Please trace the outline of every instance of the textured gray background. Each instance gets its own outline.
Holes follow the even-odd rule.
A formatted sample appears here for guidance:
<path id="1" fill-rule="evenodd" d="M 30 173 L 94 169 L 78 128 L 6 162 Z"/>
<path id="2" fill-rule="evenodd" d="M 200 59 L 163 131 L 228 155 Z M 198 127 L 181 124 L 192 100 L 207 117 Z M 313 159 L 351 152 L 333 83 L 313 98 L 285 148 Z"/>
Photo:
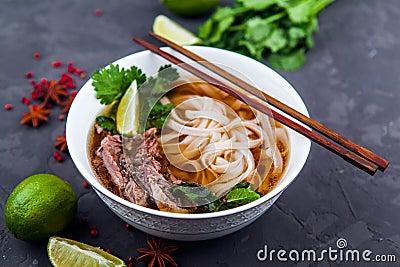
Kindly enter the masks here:
<path id="1" fill-rule="evenodd" d="M 253 224 L 238 232 L 218 239 L 200 242 L 167 242 L 181 247 L 174 257 L 181 266 L 267 266 L 269 262 L 258 262 L 256 252 L 266 244 L 272 249 L 321 249 L 334 245 L 338 237 L 346 238 L 351 247 L 361 249 L 370 248 L 374 253 L 395 254 L 400 261 L 400 212 L 399 152 L 400 134 L 400 52 L 400 4 L 398 0 L 338 0 L 320 15 L 320 30 L 315 36 L 316 45 L 307 55 L 308 60 L 302 70 L 281 73 L 299 92 L 308 106 L 311 116 L 339 132 L 389 159 L 392 163 L 385 173 L 370 177 L 317 145 L 313 145 L 308 162 L 297 179 L 270 210 Z M 30 94 L 30 86 L 24 76 L 26 71 L 33 71 L 37 77 L 57 78 L 60 72 L 50 67 L 53 60 L 74 61 L 77 67 L 86 69 L 90 75 L 97 68 L 126 55 L 142 49 L 130 40 L 135 35 L 151 41 L 146 32 L 150 29 L 154 17 L 160 13 L 169 15 L 194 31 L 205 18 L 187 19 L 173 16 L 156 0 L 83 1 L 41 0 L 0 0 L 0 108 L 11 102 L 15 108 L 11 111 L 0 110 L 0 209 L 2 213 L 7 196 L 22 179 L 35 173 L 55 173 L 71 183 L 79 198 L 77 222 L 63 235 L 110 250 L 125 260 L 129 255 L 137 256 L 135 249 L 144 245 L 148 236 L 137 230 L 127 230 L 124 225 L 99 199 L 92 190 L 85 189 L 82 185 L 83 180 L 68 156 L 61 165 L 52 158 L 54 138 L 63 132 L 65 123 L 57 121 L 56 110 L 49 123 L 37 129 L 19 125 L 21 113 L 27 109 L 20 101 L 21 96 Z M 0 226 L 0 266 L 49 266 L 45 244 L 29 244 L 11 237 L 1 215 Z M 79 223 L 80 217 L 87 217 L 89 222 L 97 225 L 100 233 L 98 238 L 91 239 L 87 226 Z M 43 55 L 40 61 L 32 60 L 32 54 L 37 51 Z M 312 266 L 336 266 L 340 263 L 323 262 Z M 100 18 L 93 14 L 98 7 L 105 13 Z M 341 263 L 346 266 L 365 266 L 365 263 Z M 369 266 L 399 266 L 395 264 L 375 263 Z M 272 266 L 293 266 L 275 261 Z M 141 262 L 135 266 L 145 266 Z M 309 263 L 299 263 L 300 267 Z"/>

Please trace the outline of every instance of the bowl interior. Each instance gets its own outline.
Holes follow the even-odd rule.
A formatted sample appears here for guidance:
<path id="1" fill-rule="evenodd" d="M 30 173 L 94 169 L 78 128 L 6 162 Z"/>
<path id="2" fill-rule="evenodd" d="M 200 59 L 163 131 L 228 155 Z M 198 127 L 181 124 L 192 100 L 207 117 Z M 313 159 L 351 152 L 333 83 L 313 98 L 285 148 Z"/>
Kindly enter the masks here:
<path id="1" fill-rule="evenodd" d="M 101 185 L 93 173 L 89 160 L 87 143 L 89 133 L 98 114 L 104 107 L 96 98 L 90 78 L 78 93 L 72 105 L 67 118 L 66 131 L 67 143 L 72 160 L 82 175 L 97 191 L 113 199 L 126 206 L 152 214 L 177 218 L 207 218 L 229 214 L 253 207 L 273 197 L 285 189 L 296 177 L 304 165 L 310 151 L 310 141 L 306 138 L 290 129 L 288 129 L 290 141 L 290 154 L 289 163 L 281 180 L 273 190 L 261 198 L 249 204 L 233 209 L 214 213 L 198 214 L 177 214 L 154 210 L 136 205 L 113 194 Z M 187 48 L 212 62 L 229 66 L 240 73 L 255 86 L 304 114 L 308 116 L 308 112 L 304 103 L 296 91 L 284 78 L 268 67 L 257 61 L 236 53 L 216 48 L 191 46 Z M 133 65 L 140 67 L 146 74 L 151 75 L 155 74 L 160 66 L 170 62 L 148 51 L 143 51 L 121 58 L 113 63 L 123 67 L 128 68 Z M 168 48 L 162 48 L 166 51 L 180 58 L 179 54 Z"/>

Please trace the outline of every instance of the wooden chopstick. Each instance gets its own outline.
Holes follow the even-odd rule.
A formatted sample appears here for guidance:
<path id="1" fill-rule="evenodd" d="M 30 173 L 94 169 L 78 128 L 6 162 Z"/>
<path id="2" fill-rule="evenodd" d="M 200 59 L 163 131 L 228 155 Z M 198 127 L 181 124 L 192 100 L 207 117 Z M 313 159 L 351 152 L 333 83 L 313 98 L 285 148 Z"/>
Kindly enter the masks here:
<path id="1" fill-rule="evenodd" d="M 222 77 L 250 93 L 260 98 L 260 92 L 265 99 L 273 106 L 308 126 L 334 141 L 337 143 L 377 165 L 380 171 L 384 171 L 387 167 L 389 163 L 388 161 L 369 150 L 363 147 L 358 145 L 352 141 L 337 133 L 320 123 L 308 117 L 273 97 L 259 90 L 248 83 L 224 70 L 196 54 L 173 42 L 150 31 L 149 34 L 168 46 L 179 52 Z"/>
<path id="2" fill-rule="evenodd" d="M 276 120 L 289 127 L 306 137 L 338 155 L 355 166 L 372 175 L 376 173 L 378 166 L 351 151 L 347 150 L 340 146 L 326 139 L 322 136 L 308 129 L 292 120 L 269 108 L 266 103 L 257 98 L 251 98 L 247 94 L 231 88 L 215 78 L 205 73 L 189 64 L 185 64 L 185 62 L 174 56 L 162 50 L 158 47 L 143 40 L 137 37 L 136 36 L 133 40 L 149 50 L 159 55 L 165 59 L 177 65 L 181 68 L 189 72 L 227 93 L 232 95 L 252 107 L 267 115 L 272 117 Z"/>

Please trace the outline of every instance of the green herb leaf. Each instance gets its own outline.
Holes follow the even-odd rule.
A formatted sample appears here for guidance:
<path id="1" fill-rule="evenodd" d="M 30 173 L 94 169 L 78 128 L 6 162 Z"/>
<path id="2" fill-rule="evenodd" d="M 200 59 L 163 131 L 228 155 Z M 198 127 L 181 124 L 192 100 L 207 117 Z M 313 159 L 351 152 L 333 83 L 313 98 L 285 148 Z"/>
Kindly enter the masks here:
<path id="1" fill-rule="evenodd" d="M 206 205 L 216 200 L 214 194 L 205 187 L 199 185 L 194 183 L 183 183 L 183 184 L 173 187 L 172 192 L 173 195 L 182 202 L 183 205 L 185 205 L 189 206 L 194 205 L 201 206 Z"/>
<path id="2" fill-rule="evenodd" d="M 98 125 L 105 130 L 109 131 L 113 134 L 116 134 L 117 132 L 116 123 L 113 117 L 105 115 L 101 115 L 96 118 L 96 124 Z"/>
<path id="3" fill-rule="evenodd" d="M 146 81 L 146 77 L 139 68 L 134 66 L 127 70 L 123 68 L 119 69 L 119 65 L 110 64 L 108 68 L 102 68 L 96 71 L 92 76 L 92 84 L 96 92 L 96 96 L 100 101 L 101 104 L 110 104 L 114 101 L 121 98 L 133 80 L 137 79 L 138 86 L 145 81 Z"/>
<path id="4" fill-rule="evenodd" d="M 227 49 L 248 55 L 259 60 L 266 59 L 273 67 L 284 70 L 294 70 L 300 67 L 304 64 L 305 60 L 304 52 L 314 45 L 312 34 L 317 30 L 318 26 L 317 16 L 323 8 L 335 0 L 236 0 L 232 7 L 227 6 L 218 8 L 214 14 L 203 24 L 199 28 L 198 34 L 204 44 Z"/>
<path id="5" fill-rule="evenodd" d="M 255 200 L 260 198 L 260 195 L 254 191 L 249 188 L 237 188 L 229 191 L 227 195 L 225 196 L 226 204 L 230 207 L 235 207 L 249 203 Z"/>
<path id="6" fill-rule="evenodd" d="M 268 57 L 267 61 L 272 67 L 283 70 L 287 70 L 289 71 L 294 70 L 300 67 L 304 64 L 305 60 L 304 49 L 299 49 L 296 51 L 292 52 L 288 54 L 273 54 Z"/>
<path id="7" fill-rule="evenodd" d="M 174 105 L 170 103 L 163 106 L 159 100 L 153 107 L 147 119 L 146 126 L 146 130 L 147 130 L 154 127 L 161 130 L 169 114 L 174 107 Z"/>

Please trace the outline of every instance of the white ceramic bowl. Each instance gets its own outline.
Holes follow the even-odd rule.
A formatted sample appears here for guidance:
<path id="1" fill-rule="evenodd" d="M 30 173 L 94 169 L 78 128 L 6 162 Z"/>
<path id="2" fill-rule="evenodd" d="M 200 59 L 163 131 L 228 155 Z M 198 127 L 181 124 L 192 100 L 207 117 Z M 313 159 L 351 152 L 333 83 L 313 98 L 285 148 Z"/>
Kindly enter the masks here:
<path id="1" fill-rule="evenodd" d="M 310 149 L 310 141 L 306 138 L 289 129 L 290 143 L 290 158 L 285 174 L 275 188 L 269 193 L 254 202 L 232 209 L 213 213 L 195 214 L 181 214 L 159 211 L 136 205 L 113 194 L 100 184 L 92 171 L 88 156 L 88 135 L 99 112 L 104 108 L 95 97 L 95 93 L 91 84 L 93 80 L 88 80 L 78 93 L 69 111 L 66 128 L 66 135 L 69 151 L 73 161 L 81 174 L 92 186 L 98 195 L 110 209 L 122 219 L 136 228 L 153 235 L 165 238 L 179 240 L 204 240 L 219 237 L 236 231 L 248 225 L 262 215 L 278 198 L 289 184 L 295 179 L 305 163 Z M 292 86 L 287 81 L 274 71 L 260 62 L 236 53 L 216 48 L 192 46 L 187 48 L 212 62 L 226 65 L 242 73 L 254 84 L 266 92 L 308 116 L 308 112 L 301 98 Z M 159 66 L 169 63 L 162 58 L 148 51 L 142 51 L 117 60 L 113 63 L 127 68 L 133 65 L 139 66 L 146 74 L 155 74 Z M 171 48 L 162 48 L 179 57 Z"/>

